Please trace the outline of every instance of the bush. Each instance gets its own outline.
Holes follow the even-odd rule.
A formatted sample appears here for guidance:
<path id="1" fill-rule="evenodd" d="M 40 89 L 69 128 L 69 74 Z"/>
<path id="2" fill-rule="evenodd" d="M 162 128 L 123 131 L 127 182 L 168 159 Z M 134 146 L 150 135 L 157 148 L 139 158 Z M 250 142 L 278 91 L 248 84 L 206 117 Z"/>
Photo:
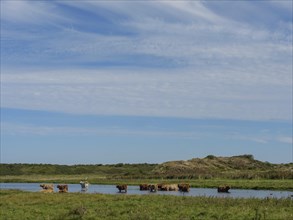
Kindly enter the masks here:
<path id="1" fill-rule="evenodd" d="M 217 157 L 213 155 L 209 155 L 205 157 L 208 159 L 215 159 Z"/>

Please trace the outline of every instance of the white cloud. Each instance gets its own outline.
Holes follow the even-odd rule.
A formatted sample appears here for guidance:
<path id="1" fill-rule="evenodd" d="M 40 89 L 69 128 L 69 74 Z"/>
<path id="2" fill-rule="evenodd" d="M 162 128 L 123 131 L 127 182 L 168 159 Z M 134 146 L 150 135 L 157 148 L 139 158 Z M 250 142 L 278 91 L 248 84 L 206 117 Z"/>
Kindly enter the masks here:
<path id="1" fill-rule="evenodd" d="M 246 134 L 240 133 L 228 134 L 224 134 L 224 136 L 226 139 L 230 139 L 241 140 L 259 143 L 264 144 L 268 144 L 278 142 L 276 143 L 287 144 L 292 144 L 292 136 L 285 136 L 287 135 L 282 136 L 275 134 L 264 134 L 256 132 L 255 134 Z"/>
<path id="2" fill-rule="evenodd" d="M 33 24 L 31 25 L 45 24 L 56 25 L 56 22 L 64 21 L 68 21 L 65 17 L 61 15 L 56 13 L 56 8 L 54 4 L 48 4 L 45 2 L 37 1 L 14 0 L 16 1 L 1 1 L 1 20 L 22 24 Z"/>
<path id="3" fill-rule="evenodd" d="M 280 136 L 282 137 L 278 137 L 277 140 L 282 143 L 292 144 L 293 143 L 293 139 L 291 135 L 291 137 L 287 136 Z"/>
<path id="4" fill-rule="evenodd" d="M 136 33 L 132 35 L 104 34 L 77 28 L 78 24 L 82 25 L 85 20 L 68 20 L 60 8 L 53 13 L 56 4 L 13 1 L 2 5 L 8 11 L 2 16 L 7 20 L 21 24 L 25 22 L 30 24 L 32 29 L 37 24 L 45 23 L 45 17 L 60 28 L 53 32 L 39 32 L 37 39 L 35 33 L 3 29 L 5 36 L 15 41 L 24 39 L 31 42 L 31 47 L 26 51 L 17 53 L 19 45 L 10 48 L 13 52 L 6 54 L 2 71 L 2 107 L 33 109 L 88 114 L 163 116 L 202 118 L 220 118 L 262 120 L 276 119 L 292 120 L 292 34 L 289 26 L 284 25 L 281 29 L 271 30 L 229 20 L 212 11 L 201 2 L 180 2 L 168 1 L 156 2 L 116 3 L 88 1 L 83 4 L 75 1 L 64 1 L 61 5 L 67 5 L 95 13 L 102 7 L 113 14 L 128 17 L 122 20 L 111 18 L 115 24 Z M 98 65 L 89 70 L 85 63 L 98 63 L 117 62 L 122 67 L 106 69 Z M 38 66 L 35 68 L 26 68 L 27 64 Z M 142 60 L 135 60 L 138 56 L 143 56 Z M 156 59 L 163 59 L 154 65 Z"/>
<path id="5" fill-rule="evenodd" d="M 197 139 L 204 134 L 199 132 L 191 131 L 165 131 L 153 129 L 153 130 L 138 129 L 134 129 L 114 127 L 80 127 L 82 126 L 75 127 L 69 126 L 71 127 L 65 126 L 44 126 L 29 124 L 7 123 L 3 122 L 5 123 L 1 123 L 2 133 L 6 135 L 29 135 L 48 136 L 52 135 L 54 136 L 58 135 L 65 136 L 63 135 L 70 136 L 93 136 L 91 135 L 98 136 L 135 136 L 158 137 L 169 137 L 193 139 Z"/>
<path id="6" fill-rule="evenodd" d="M 2 105 L 6 107 L 57 111 L 84 114 L 162 116 L 201 118 L 222 118 L 259 120 L 278 119 L 288 120 L 291 116 L 289 103 L 291 96 L 287 93 L 290 88 L 282 85 L 282 89 L 273 90 L 266 84 L 256 83 L 256 86 L 248 85 L 256 79 L 247 79 L 240 83 L 241 77 L 236 81 L 229 79 L 229 75 L 219 74 L 200 74 L 189 72 L 177 74 L 170 72 L 137 72 L 139 70 L 112 70 L 102 71 L 66 71 L 25 73 L 2 74 Z M 278 88 L 278 84 L 273 85 Z"/>

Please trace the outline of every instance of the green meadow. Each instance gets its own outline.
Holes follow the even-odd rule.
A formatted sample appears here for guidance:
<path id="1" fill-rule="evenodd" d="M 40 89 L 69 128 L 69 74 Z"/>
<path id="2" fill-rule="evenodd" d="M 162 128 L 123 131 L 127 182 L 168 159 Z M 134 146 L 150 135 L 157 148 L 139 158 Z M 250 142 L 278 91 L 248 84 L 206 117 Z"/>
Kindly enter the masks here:
<path id="1" fill-rule="evenodd" d="M 285 199 L 257 199 L 253 198 L 249 199 L 231 198 L 197 197 L 191 197 L 163 195 L 129 195 L 125 194 L 113 195 L 93 194 L 71 193 L 55 193 L 27 192 L 15 190 L 0 190 L 1 201 L 0 199 L 1 219 L 13 219 L 17 220 L 22 219 L 57 219 L 61 220 L 68 219 L 111 219 L 131 220 L 148 219 L 161 220 L 176 219 L 181 220 L 194 219 L 198 219 L 249 220 L 270 220 L 288 220 L 293 219 L 293 200 L 289 198 Z"/>

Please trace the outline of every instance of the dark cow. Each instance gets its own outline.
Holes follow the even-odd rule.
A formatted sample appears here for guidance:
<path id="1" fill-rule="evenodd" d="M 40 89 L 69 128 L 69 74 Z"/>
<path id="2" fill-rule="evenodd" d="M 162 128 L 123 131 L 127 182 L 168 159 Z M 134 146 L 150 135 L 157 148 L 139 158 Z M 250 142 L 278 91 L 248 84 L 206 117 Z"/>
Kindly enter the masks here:
<path id="1" fill-rule="evenodd" d="M 184 184 L 186 183 L 182 184 L 178 184 L 179 191 L 184 192 L 189 192 L 190 190 L 190 184 Z"/>
<path id="2" fill-rule="evenodd" d="M 223 186 L 219 186 L 217 189 L 218 192 L 223 192 L 227 193 L 230 191 L 228 190 L 232 188 L 231 187 L 227 185 Z"/>
<path id="3" fill-rule="evenodd" d="M 150 192 L 156 192 L 158 189 L 158 185 L 156 184 L 151 184 L 147 187 L 149 187 Z"/>
<path id="4" fill-rule="evenodd" d="M 41 189 L 42 187 L 42 192 L 46 192 L 51 193 L 49 192 L 54 192 L 54 185 L 52 184 L 40 184 Z"/>
<path id="5" fill-rule="evenodd" d="M 149 185 L 147 184 L 140 184 L 139 186 L 141 191 L 144 191 L 149 190 Z"/>
<path id="6" fill-rule="evenodd" d="M 59 188 L 59 193 L 64 193 L 68 192 L 68 185 L 66 184 L 60 184 L 58 185 L 57 186 L 58 190 Z"/>
<path id="7" fill-rule="evenodd" d="M 162 190 L 161 189 L 163 185 L 164 184 L 160 183 L 158 185 L 157 183 L 158 190 Z"/>
<path id="8" fill-rule="evenodd" d="M 127 190 L 127 185 L 123 184 L 121 185 L 117 185 L 116 188 L 118 188 L 118 189 L 121 194 L 121 191 L 124 191 L 126 194 Z"/>

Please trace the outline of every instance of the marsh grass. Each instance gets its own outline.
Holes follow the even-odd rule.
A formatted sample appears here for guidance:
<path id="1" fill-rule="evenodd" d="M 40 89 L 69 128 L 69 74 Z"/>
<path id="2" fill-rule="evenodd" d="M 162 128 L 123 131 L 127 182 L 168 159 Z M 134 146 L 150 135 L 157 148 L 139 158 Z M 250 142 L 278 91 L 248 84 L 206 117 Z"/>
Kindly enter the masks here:
<path id="1" fill-rule="evenodd" d="M 293 219 L 293 200 L 289 198 L 287 199 L 258 199 L 252 198 L 248 199 L 232 198 L 196 197 L 184 197 L 161 195 L 132 195 L 122 194 L 112 195 L 71 193 L 63 194 L 56 193 L 48 194 L 37 192 L 27 192 L 16 190 L 0 190 L 1 201 L 0 201 L 1 219 L 60 219 L 120 219 L 124 220 L 155 219 L 170 220 L 176 219 L 180 220 L 195 219 L 203 219 L 248 220 L 274 220 L 281 219 L 288 220 Z"/>

